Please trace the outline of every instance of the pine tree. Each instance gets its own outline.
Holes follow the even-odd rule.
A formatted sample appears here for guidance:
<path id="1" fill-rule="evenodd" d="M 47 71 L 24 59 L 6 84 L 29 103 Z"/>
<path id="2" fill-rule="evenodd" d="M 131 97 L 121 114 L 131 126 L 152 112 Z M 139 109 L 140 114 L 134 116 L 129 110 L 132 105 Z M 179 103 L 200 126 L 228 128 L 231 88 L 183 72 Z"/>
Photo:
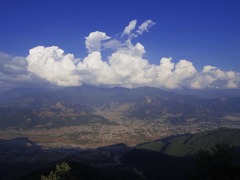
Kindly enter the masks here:
<path id="1" fill-rule="evenodd" d="M 58 164 L 57 163 L 56 167 L 55 171 L 51 171 L 49 175 L 45 176 L 42 175 L 41 178 L 41 180 L 67 180 L 71 179 L 71 171 L 70 173 L 71 168 L 67 163 L 63 162 L 64 163 Z"/>

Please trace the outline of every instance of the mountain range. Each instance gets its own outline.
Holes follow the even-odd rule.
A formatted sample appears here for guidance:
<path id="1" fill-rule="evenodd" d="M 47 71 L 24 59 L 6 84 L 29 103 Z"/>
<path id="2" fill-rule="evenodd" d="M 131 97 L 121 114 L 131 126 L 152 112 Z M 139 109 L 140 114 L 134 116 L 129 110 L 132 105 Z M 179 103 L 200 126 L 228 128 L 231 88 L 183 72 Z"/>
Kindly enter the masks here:
<path id="1" fill-rule="evenodd" d="M 149 87 L 144 87 L 132 89 L 122 88 L 99 88 L 87 86 L 71 87 L 47 90 L 33 89 L 17 89 L 6 92 L 0 96 L 1 101 L 0 106 L 0 119 L 1 123 L 0 128 L 24 128 L 47 127 L 49 128 L 75 125 L 79 125 L 84 123 L 88 123 L 92 121 L 102 123 L 110 123 L 112 119 L 104 115 L 101 111 L 114 112 L 123 118 L 127 119 L 152 120 L 161 119 L 171 124 L 180 124 L 206 122 L 213 122 L 219 124 L 224 120 L 229 121 L 233 124 L 239 125 L 240 119 L 240 97 L 222 97 L 211 99 L 203 98 L 191 95 L 185 95 Z"/>

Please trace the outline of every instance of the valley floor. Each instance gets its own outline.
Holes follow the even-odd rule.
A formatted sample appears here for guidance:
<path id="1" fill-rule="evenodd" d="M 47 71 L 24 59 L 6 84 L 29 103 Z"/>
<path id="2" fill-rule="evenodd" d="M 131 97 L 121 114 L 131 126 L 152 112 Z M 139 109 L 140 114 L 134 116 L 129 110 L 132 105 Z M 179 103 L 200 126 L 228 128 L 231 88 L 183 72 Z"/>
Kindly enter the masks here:
<path id="1" fill-rule="evenodd" d="M 134 146 L 134 145 L 163 138 L 169 136 L 188 133 L 192 134 L 207 130 L 215 129 L 220 127 L 220 124 L 212 123 L 192 123 L 190 122 L 186 124 L 173 125 L 161 119 L 157 120 L 151 120 L 147 121 L 143 120 L 123 120 L 119 119 L 117 120 L 112 120 L 113 124 L 100 124 L 96 123 L 84 124 L 80 126 L 71 126 L 67 127 L 55 128 L 48 129 L 38 128 L 27 130 L 19 130 L 9 129 L 0 131 L 0 139 L 10 139 L 20 137 L 26 137 L 44 147 L 72 147 L 89 148 L 93 148 L 105 146 L 119 143 L 123 143 L 129 146 Z M 240 126 L 236 125 L 226 124 L 221 126 L 221 127 L 236 128 L 240 128 Z"/>

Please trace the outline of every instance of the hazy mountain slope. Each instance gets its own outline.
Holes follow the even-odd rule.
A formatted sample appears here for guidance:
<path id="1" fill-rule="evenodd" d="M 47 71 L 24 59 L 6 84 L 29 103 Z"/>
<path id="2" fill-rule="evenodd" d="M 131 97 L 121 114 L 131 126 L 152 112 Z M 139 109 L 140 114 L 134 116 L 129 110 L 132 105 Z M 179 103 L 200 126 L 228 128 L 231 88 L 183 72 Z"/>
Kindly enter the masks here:
<path id="1" fill-rule="evenodd" d="M 223 97 L 230 98 L 240 97 L 240 89 L 176 89 L 171 91 L 173 91 L 173 92 L 185 95 L 192 95 L 198 97 L 206 98 L 210 99 L 221 98 Z"/>
<path id="2" fill-rule="evenodd" d="M 149 87 L 144 87 L 132 89 L 122 88 L 98 88 L 84 85 L 80 87 L 71 87 L 47 90 L 36 90 L 36 89 L 24 91 L 12 90 L 5 93 L 4 101 L 0 105 L 0 116 L 1 128 L 15 127 L 20 128 L 47 127 L 49 128 L 74 125 L 78 125 L 89 122 L 93 119 L 99 119 L 99 122 L 107 123 L 107 118 L 103 112 L 112 111 L 127 120 L 131 119 L 140 120 L 158 120 L 172 124 L 201 123 L 199 122 L 221 124 L 222 119 L 228 120 L 229 117 L 234 125 L 240 125 L 240 98 L 231 98 L 209 99 L 200 98 L 188 95 L 184 95 Z"/>

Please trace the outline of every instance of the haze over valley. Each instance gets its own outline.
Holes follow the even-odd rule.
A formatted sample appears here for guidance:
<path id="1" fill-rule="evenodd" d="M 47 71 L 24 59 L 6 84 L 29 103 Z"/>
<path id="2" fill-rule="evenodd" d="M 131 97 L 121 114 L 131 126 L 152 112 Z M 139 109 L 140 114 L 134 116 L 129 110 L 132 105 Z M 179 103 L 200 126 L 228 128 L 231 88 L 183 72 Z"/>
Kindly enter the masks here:
<path id="1" fill-rule="evenodd" d="M 240 98 L 226 97 L 222 97 L 210 99 L 189 95 L 184 95 L 149 87 L 143 87 L 134 89 L 120 88 L 102 88 L 92 87 L 84 85 L 80 87 L 72 87 L 56 89 L 17 89 L 6 92 L 1 96 L 2 102 L 0 108 L 1 133 L 0 134 L 2 138 L 12 138 L 21 136 L 28 137 L 35 142 L 39 143 L 44 146 L 55 147 L 65 147 L 72 146 L 84 148 L 92 148 L 119 143 L 123 143 L 132 146 L 141 143 L 173 135 L 191 133 L 195 133 L 220 127 L 235 128 L 239 128 L 240 124 Z"/>

